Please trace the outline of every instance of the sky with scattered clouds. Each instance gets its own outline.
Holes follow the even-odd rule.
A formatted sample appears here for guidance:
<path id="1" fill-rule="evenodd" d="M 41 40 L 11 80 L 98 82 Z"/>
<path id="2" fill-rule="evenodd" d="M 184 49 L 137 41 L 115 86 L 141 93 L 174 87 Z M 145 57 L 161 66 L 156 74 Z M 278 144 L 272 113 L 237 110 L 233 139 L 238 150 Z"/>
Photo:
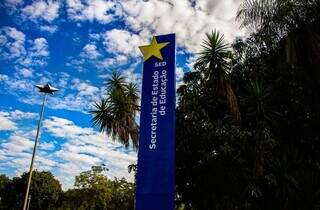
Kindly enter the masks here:
<path id="1" fill-rule="evenodd" d="M 184 73 L 190 70 L 205 33 L 217 29 L 224 34 L 227 40 L 232 41 L 235 37 L 244 35 L 244 31 L 239 29 L 239 25 L 235 20 L 236 11 L 242 0 L 93 0 L 36 0 L 32 1 L 18 0 L 2 0 L 0 4 L 0 174 L 5 174 L 11 177 L 18 176 L 29 168 L 30 160 L 42 97 L 33 85 L 49 82 L 61 90 L 53 96 L 48 98 L 39 146 L 37 152 L 35 168 L 39 170 L 50 170 L 59 180 L 65 189 L 72 187 L 74 182 L 74 176 L 94 165 L 105 164 L 109 170 L 107 174 L 110 178 L 123 176 L 132 182 L 134 175 L 128 173 L 127 166 L 136 162 L 137 153 L 130 148 L 126 149 L 112 139 L 91 126 L 89 111 L 92 107 L 92 103 L 100 98 L 106 92 L 103 83 L 113 69 L 120 71 L 131 81 L 141 84 L 142 58 L 137 46 L 148 44 L 152 36 L 169 33 L 176 33 L 177 43 L 177 80 L 180 84 Z"/>

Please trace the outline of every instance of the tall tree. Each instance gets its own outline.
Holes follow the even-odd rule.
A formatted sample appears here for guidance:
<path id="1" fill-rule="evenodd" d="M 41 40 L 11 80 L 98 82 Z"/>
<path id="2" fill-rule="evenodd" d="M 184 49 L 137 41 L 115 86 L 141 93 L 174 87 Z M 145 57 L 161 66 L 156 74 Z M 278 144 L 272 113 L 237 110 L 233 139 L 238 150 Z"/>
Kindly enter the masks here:
<path id="1" fill-rule="evenodd" d="M 124 178 L 111 180 L 107 178 L 105 174 L 106 168 L 103 166 L 92 166 L 91 170 L 86 171 L 82 172 L 77 176 L 75 178 L 75 189 L 70 189 L 64 193 L 61 203 L 63 203 L 59 209 L 63 210 L 68 209 L 86 210 L 89 209 L 96 210 L 94 209 L 105 210 L 125 210 L 134 208 L 134 184 L 126 181 Z"/>
<path id="2" fill-rule="evenodd" d="M 252 81 L 249 81 L 245 88 L 244 98 L 245 102 L 245 110 L 247 121 L 249 121 L 252 128 L 255 139 L 255 156 L 253 174 L 255 178 L 263 177 L 264 164 L 265 160 L 275 144 L 270 127 L 274 119 L 275 121 L 274 115 L 276 115 L 276 112 L 270 104 L 270 101 L 272 90 L 261 80 L 256 79 Z"/>
<path id="3" fill-rule="evenodd" d="M 185 74 L 184 83 L 178 90 L 180 99 L 177 111 L 177 188 L 182 201 L 194 209 L 243 209 L 250 210 L 293 209 L 316 209 L 320 203 L 320 170 L 319 166 L 320 142 L 319 125 L 320 121 L 319 84 L 319 64 L 318 36 L 320 30 L 319 1 L 277 0 L 250 0 L 242 4 L 238 17 L 243 21 L 243 26 L 255 29 L 248 38 L 236 41 L 233 46 L 233 57 L 229 57 L 227 78 L 239 100 L 238 106 L 241 113 L 241 123 L 235 123 L 226 110 L 232 113 L 223 94 L 218 94 L 217 76 L 210 77 L 208 71 L 212 59 L 205 59 L 189 73 Z M 205 51 L 210 52 L 208 46 Z"/>
<path id="4" fill-rule="evenodd" d="M 4 202 L 3 200 L 6 195 L 7 191 L 6 193 L 9 184 L 11 184 L 11 180 L 6 176 L 2 174 L 0 176 L 0 210 L 2 205 L 3 206 L 4 206 Z"/>
<path id="5" fill-rule="evenodd" d="M 281 44 L 283 49 L 282 55 L 278 60 L 286 60 L 287 64 L 294 68 L 306 68 L 311 82 L 314 83 L 314 88 L 319 88 L 320 84 L 320 72 L 317 68 L 320 64 L 320 16 L 319 12 L 320 8 L 320 2 L 317 0 L 245 0 L 241 5 L 237 14 L 237 19 L 242 22 L 242 26 L 252 28 L 258 33 L 262 35 L 261 41 L 270 48 L 278 48 Z"/>
<path id="6" fill-rule="evenodd" d="M 59 200 L 62 193 L 61 185 L 60 185 L 59 181 L 55 179 L 53 175 L 49 172 L 43 171 L 39 172 L 34 170 L 30 191 L 30 209 L 49 209 L 47 210 L 55 209 L 59 204 Z M 28 177 L 28 173 L 24 173 L 21 177 L 16 177 L 11 180 L 10 184 L 7 184 L 5 191 L 5 193 L 2 198 L 3 205 L 0 206 L 0 209 L 12 210 L 15 209 L 20 209 L 22 208 L 25 189 Z"/>
<path id="7" fill-rule="evenodd" d="M 202 49 L 198 57 L 194 66 L 195 69 L 198 70 L 203 78 L 202 82 L 203 81 L 208 89 L 213 89 L 213 95 L 207 97 L 214 97 L 221 100 L 226 102 L 230 112 L 236 121 L 240 121 L 240 113 L 237 99 L 228 77 L 231 70 L 230 64 L 231 56 L 232 55 L 229 46 L 225 41 L 223 36 L 218 31 L 214 31 L 211 33 L 206 33 L 206 38 L 201 45 Z"/>
<path id="8" fill-rule="evenodd" d="M 134 83 L 130 83 L 126 82 L 126 78 L 118 72 L 113 71 L 110 78 L 107 79 L 106 84 L 106 97 L 101 99 L 99 102 L 94 102 L 94 110 L 90 111 L 93 117 L 92 121 L 94 125 L 98 127 L 101 132 L 105 132 L 113 137 L 114 140 L 117 140 L 127 147 L 130 145 L 130 139 L 134 148 L 138 149 L 139 127 L 135 119 L 137 111 L 139 111 L 139 99 L 138 88 Z"/>
<path id="9" fill-rule="evenodd" d="M 237 98 L 231 85 L 230 74 L 232 73 L 231 64 L 231 52 L 222 36 L 217 31 L 207 34 L 207 38 L 203 43 L 202 50 L 192 72 L 185 73 L 184 84 L 177 90 L 180 98 L 177 110 L 177 187 L 180 197 L 178 199 L 191 209 L 234 209 L 242 203 L 237 198 L 246 193 L 245 188 L 248 178 L 251 174 L 247 167 L 249 164 L 246 156 L 250 147 L 249 142 L 251 133 L 239 127 L 240 112 Z"/>

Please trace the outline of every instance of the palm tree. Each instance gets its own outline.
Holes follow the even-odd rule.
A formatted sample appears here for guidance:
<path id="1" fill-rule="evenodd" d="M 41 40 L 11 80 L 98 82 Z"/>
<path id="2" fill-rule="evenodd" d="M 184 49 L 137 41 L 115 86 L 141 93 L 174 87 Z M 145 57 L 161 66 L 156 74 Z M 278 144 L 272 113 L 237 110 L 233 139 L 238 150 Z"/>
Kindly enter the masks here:
<path id="1" fill-rule="evenodd" d="M 320 113 L 320 92 L 318 91 L 320 87 L 320 73 L 319 69 L 320 61 L 320 0 L 244 0 L 238 11 L 237 19 L 242 21 L 242 26 L 251 27 L 261 32 L 264 36 L 261 43 L 271 49 L 272 43 L 275 43 L 277 49 L 280 44 L 281 50 L 280 55 L 276 64 L 282 68 L 286 68 L 288 65 L 292 70 L 301 71 L 303 68 L 303 73 L 310 89 L 314 90 L 313 97 L 313 109 Z M 318 114 L 318 118 L 320 119 L 320 114 Z"/>
<path id="2" fill-rule="evenodd" d="M 89 112 L 93 115 L 92 121 L 94 126 L 97 126 L 101 132 L 105 132 L 113 137 L 113 140 L 117 140 L 128 148 L 130 144 L 130 139 L 134 149 L 138 149 L 139 127 L 137 124 L 135 119 L 137 111 L 139 111 L 139 98 L 138 89 L 135 84 L 126 82 L 126 79 L 122 75 L 115 71 L 113 71 L 110 78 L 107 79 L 106 84 L 106 97 L 101 99 L 99 102 L 94 102 L 94 109 Z"/>
<path id="3" fill-rule="evenodd" d="M 256 30 L 264 32 L 266 36 L 264 40 L 273 40 L 273 42 L 278 42 L 281 40 L 285 50 L 284 52 L 287 63 L 293 67 L 306 66 L 311 70 L 311 78 L 313 77 L 320 78 L 320 74 L 317 70 L 320 63 L 320 29 L 320 16 L 319 12 L 320 8 L 320 1 L 316 0 L 311 0 L 307 1 L 303 0 L 244 0 L 239 9 L 237 15 L 238 20 L 242 21 L 242 26 L 252 28 Z"/>
<path id="4" fill-rule="evenodd" d="M 206 38 L 201 45 L 203 49 L 199 54 L 199 56 L 196 61 L 194 68 L 199 70 L 207 83 L 209 88 L 213 88 L 216 95 L 218 99 L 222 99 L 226 101 L 230 111 L 235 120 L 240 121 L 240 113 L 238 104 L 237 99 L 229 80 L 228 76 L 231 70 L 230 63 L 231 56 L 231 52 L 228 45 L 225 41 L 223 36 L 217 31 L 214 31 L 210 33 L 206 33 Z"/>
<path id="5" fill-rule="evenodd" d="M 252 127 L 254 132 L 253 133 L 256 141 L 255 144 L 255 158 L 254 163 L 253 174 L 255 178 L 262 177 L 264 173 L 264 168 L 266 156 L 270 153 L 275 144 L 275 141 L 271 132 L 270 128 L 275 118 L 275 117 L 279 115 L 271 104 L 270 100 L 272 93 L 271 89 L 261 80 L 256 79 L 249 82 L 245 89 L 244 101 L 246 108 L 247 118 L 250 123 L 248 126 Z"/>

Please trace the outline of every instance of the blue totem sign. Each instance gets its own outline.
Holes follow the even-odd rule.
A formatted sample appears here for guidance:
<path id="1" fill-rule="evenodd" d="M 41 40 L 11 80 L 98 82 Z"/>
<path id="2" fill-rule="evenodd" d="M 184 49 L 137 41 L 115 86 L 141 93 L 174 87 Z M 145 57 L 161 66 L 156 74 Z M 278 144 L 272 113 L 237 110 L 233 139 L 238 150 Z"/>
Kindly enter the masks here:
<path id="1" fill-rule="evenodd" d="M 175 100 L 176 96 L 175 65 L 175 34 L 169 34 L 153 37 L 150 45 L 142 46 L 139 47 L 143 55 L 144 59 L 142 94 L 140 124 L 140 133 L 138 159 L 137 185 L 136 194 L 136 210 L 174 210 L 175 184 L 175 108 L 176 104 Z"/>

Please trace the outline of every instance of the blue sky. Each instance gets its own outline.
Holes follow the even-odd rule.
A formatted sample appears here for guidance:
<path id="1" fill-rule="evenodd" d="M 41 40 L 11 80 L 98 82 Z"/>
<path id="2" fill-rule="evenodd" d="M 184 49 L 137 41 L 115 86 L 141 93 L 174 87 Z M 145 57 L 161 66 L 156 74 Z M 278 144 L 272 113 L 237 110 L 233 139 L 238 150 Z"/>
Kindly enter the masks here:
<path id="1" fill-rule="evenodd" d="M 59 179 L 65 189 L 73 186 L 74 176 L 94 165 L 104 164 L 109 168 L 108 177 L 125 177 L 132 181 L 133 175 L 127 173 L 127 166 L 136 162 L 136 153 L 131 148 L 126 149 L 91 127 L 88 111 L 92 108 L 92 103 L 102 97 L 105 91 L 103 83 L 113 69 L 120 71 L 130 80 L 137 83 L 140 88 L 141 81 L 142 58 L 137 46 L 147 44 L 153 35 L 171 33 L 177 33 L 177 82 L 181 83 L 183 72 L 189 71 L 194 61 L 204 34 L 214 29 L 220 30 L 229 41 L 244 34 L 235 21 L 235 14 L 241 0 L 178 0 L 156 0 L 152 1 L 132 0 L 63 0 L 59 1 L 47 0 L 30 1 L 16 0 L 5 0 L 0 2 L 0 172 L 12 177 L 17 176 L 28 169 L 31 155 L 42 95 L 37 92 L 33 85 L 49 82 L 61 90 L 48 99 L 41 138 L 37 154 L 35 167 L 39 170 L 49 170 Z"/>

